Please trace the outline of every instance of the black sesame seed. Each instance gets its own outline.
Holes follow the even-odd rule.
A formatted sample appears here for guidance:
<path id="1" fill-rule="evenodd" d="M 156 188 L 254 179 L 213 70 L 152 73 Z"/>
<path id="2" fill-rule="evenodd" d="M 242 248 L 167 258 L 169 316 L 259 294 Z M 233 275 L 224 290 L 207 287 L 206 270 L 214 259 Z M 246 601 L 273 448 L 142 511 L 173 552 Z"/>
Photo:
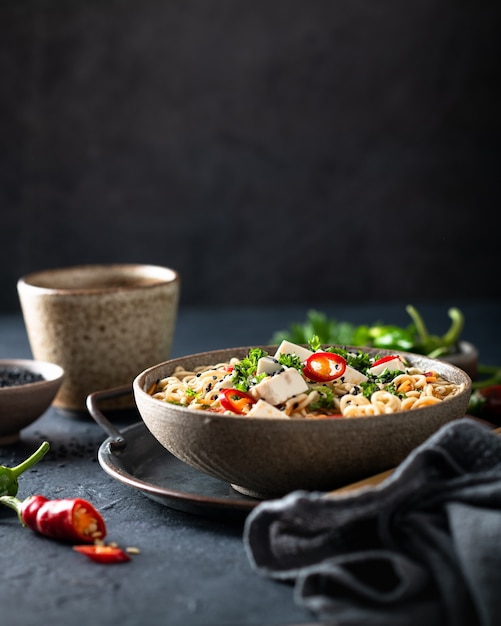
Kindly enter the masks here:
<path id="1" fill-rule="evenodd" d="M 18 367 L 10 368 L 4 367 L 0 369 L 0 387 L 6 387 L 23 385 L 44 380 L 44 377 L 40 374 L 35 373 L 23 368 Z"/>

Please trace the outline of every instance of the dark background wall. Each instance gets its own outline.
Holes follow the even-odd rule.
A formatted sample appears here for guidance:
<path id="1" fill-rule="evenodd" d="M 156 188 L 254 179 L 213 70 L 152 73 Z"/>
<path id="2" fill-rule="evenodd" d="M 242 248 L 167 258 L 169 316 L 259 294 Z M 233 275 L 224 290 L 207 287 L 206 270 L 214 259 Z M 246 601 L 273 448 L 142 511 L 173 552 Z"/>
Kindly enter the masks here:
<path id="1" fill-rule="evenodd" d="M 359 0 L 199 0 L 0 0 L 0 310 L 17 310 L 16 278 L 27 272 L 47 267 L 90 262 L 149 262 L 174 266 L 183 276 L 183 304 L 246 304 L 378 299 L 454 298 L 467 296 L 500 297 L 498 273 L 500 132 L 499 80 L 501 4 L 485 0 L 424 0 L 415 2 Z"/>

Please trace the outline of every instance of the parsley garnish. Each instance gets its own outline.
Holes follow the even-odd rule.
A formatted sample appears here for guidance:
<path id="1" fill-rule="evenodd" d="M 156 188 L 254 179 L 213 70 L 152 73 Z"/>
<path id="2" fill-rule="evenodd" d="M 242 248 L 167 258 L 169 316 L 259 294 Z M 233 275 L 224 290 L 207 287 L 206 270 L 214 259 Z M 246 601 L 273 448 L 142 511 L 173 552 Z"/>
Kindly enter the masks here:
<path id="1" fill-rule="evenodd" d="M 386 369 L 379 376 L 375 377 L 374 376 L 370 377 L 368 381 L 363 382 L 359 384 L 365 397 L 369 399 L 374 392 L 384 387 L 384 390 L 400 398 L 405 397 L 405 394 L 398 393 L 393 382 L 394 378 L 403 372 L 394 369 L 393 371 Z"/>
<path id="2" fill-rule="evenodd" d="M 368 399 L 370 400 L 370 398 L 374 392 L 378 391 L 380 388 L 376 382 L 372 381 L 368 380 L 370 381 L 366 381 L 359 383 L 359 386 L 362 390 L 363 396 Z"/>
<path id="3" fill-rule="evenodd" d="M 267 352 L 260 348 L 251 348 L 249 351 L 248 356 L 243 358 L 239 363 L 235 364 L 232 377 L 232 382 L 235 388 L 241 391 L 247 392 L 249 388 L 250 384 L 255 384 L 267 375 L 263 374 L 258 377 L 256 375 L 257 366 L 259 359 L 265 356 L 268 356 Z"/>
<path id="4" fill-rule="evenodd" d="M 323 410 L 328 412 L 336 408 L 335 399 L 335 395 L 332 389 L 326 386 L 321 385 L 311 387 L 318 392 L 319 396 L 318 400 L 309 404 L 309 410 L 314 411 L 321 411 Z"/>
<path id="5" fill-rule="evenodd" d="M 346 361 L 347 365 L 363 373 L 372 366 L 372 363 L 370 355 L 360 350 L 356 353 L 350 352 L 345 349 L 337 347 L 328 347 L 325 351 L 337 354 L 343 357 Z"/>
<path id="6" fill-rule="evenodd" d="M 309 349 L 314 352 L 320 349 L 321 347 L 321 343 L 318 335 L 316 334 L 311 337 L 312 338 L 308 341 Z"/>
<path id="7" fill-rule="evenodd" d="M 392 382 L 397 376 L 403 374 L 403 372 L 399 370 L 391 370 L 385 369 L 380 375 L 376 377 L 376 380 L 381 383 L 385 385 Z"/>
<path id="8" fill-rule="evenodd" d="M 278 362 L 282 365 L 286 367 L 291 367 L 296 369 L 301 372 L 303 367 L 300 357 L 295 354 L 279 354 L 277 358 Z"/>

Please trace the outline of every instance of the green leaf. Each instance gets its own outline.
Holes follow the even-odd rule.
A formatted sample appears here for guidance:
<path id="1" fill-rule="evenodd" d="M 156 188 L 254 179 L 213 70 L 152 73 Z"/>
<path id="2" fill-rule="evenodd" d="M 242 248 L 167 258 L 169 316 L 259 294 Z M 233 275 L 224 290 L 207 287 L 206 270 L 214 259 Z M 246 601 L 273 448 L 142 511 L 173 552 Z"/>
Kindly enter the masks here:
<path id="1" fill-rule="evenodd" d="M 252 379 L 256 380 L 256 372 L 259 359 L 269 354 L 261 348 L 251 348 L 247 356 L 242 359 L 239 363 L 235 364 L 232 377 L 232 381 L 235 388 L 245 392 L 249 390 L 249 385 Z"/>

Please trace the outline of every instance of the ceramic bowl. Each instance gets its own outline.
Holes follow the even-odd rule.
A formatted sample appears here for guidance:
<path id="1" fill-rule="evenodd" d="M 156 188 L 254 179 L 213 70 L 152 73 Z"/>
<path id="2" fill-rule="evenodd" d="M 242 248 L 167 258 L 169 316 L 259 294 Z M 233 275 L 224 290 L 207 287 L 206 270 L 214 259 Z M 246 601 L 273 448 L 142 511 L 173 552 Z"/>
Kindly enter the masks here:
<path id="1" fill-rule="evenodd" d="M 153 382 L 171 374 L 178 365 L 189 370 L 198 365 L 208 365 L 227 361 L 232 357 L 242 358 L 248 354 L 248 347 L 202 353 L 167 361 L 143 371 L 133 382 L 134 397 L 142 419 L 153 436 L 172 454 L 192 467 L 229 483 L 239 492 L 259 498 L 280 496 L 295 489 L 329 490 L 396 466 L 414 449 L 445 423 L 465 415 L 471 391 L 471 379 L 464 371 L 446 362 L 401 352 L 412 365 L 427 370 L 433 369 L 451 382 L 466 385 L 462 393 L 436 405 L 398 413 L 352 419 L 292 419 L 231 416 L 198 411 L 167 403 L 152 397 L 146 392 Z M 363 349 L 370 353 L 391 354 L 383 350 Z M 273 354 L 276 347 L 264 346 L 266 352 Z"/>
<path id="2" fill-rule="evenodd" d="M 1 359 L 0 364 L 0 371 L 17 372 L 23 371 L 42 376 L 42 380 L 0 387 L 0 445 L 15 443 L 20 437 L 20 431 L 32 423 L 48 409 L 60 387 L 64 377 L 63 369 L 55 364 L 41 361 L 20 359 Z"/>

